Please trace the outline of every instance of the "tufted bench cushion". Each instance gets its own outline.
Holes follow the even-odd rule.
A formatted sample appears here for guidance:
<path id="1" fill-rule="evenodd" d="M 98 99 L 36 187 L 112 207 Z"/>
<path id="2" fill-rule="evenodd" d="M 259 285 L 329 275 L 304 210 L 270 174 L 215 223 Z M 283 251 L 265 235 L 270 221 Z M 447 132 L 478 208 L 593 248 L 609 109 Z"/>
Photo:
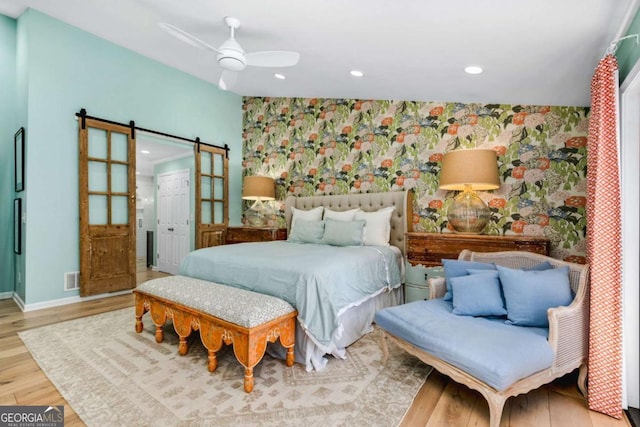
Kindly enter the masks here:
<path id="1" fill-rule="evenodd" d="M 286 361 L 287 366 L 292 366 L 294 361 L 295 327 L 297 312 L 290 304 L 275 297 L 184 276 L 170 276 L 145 282 L 134 290 L 135 299 L 136 332 L 141 333 L 143 329 L 142 318 L 146 312 L 150 312 L 152 321 L 156 326 L 155 338 L 157 342 L 162 342 L 164 337 L 163 327 L 168 319 L 172 319 L 174 328 L 179 337 L 179 353 L 184 356 L 188 350 L 187 339 L 193 330 L 199 330 L 202 343 L 208 351 L 208 368 L 211 373 L 217 369 L 217 353 L 223 344 L 233 345 L 235 358 L 245 367 L 244 390 L 248 393 L 252 391 L 254 383 L 253 368 L 262 360 L 268 342 L 274 342 L 279 339 L 283 347 L 287 348 Z"/>
<path id="2" fill-rule="evenodd" d="M 247 328 L 252 328 L 295 311 L 293 307 L 285 301 L 275 297 L 202 280 L 183 276 L 172 276 L 148 281 L 138 286 L 137 290 L 175 302 L 213 316 Z"/>

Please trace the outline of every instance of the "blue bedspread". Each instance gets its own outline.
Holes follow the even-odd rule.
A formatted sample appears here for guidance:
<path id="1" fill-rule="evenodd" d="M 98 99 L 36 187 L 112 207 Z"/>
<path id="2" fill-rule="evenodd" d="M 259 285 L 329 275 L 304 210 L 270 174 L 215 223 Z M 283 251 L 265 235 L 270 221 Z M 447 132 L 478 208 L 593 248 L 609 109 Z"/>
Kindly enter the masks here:
<path id="1" fill-rule="evenodd" d="M 179 274 L 279 297 L 291 304 L 298 310 L 298 318 L 316 344 L 327 350 L 335 333 L 340 333 L 338 317 L 343 311 L 368 299 L 388 289 L 401 285 L 401 275 L 396 253 L 392 248 L 383 246 L 341 247 L 317 244 L 306 244 L 283 241 L 244 243 L 205 248 L 193 251 L 184 258 Z"/>

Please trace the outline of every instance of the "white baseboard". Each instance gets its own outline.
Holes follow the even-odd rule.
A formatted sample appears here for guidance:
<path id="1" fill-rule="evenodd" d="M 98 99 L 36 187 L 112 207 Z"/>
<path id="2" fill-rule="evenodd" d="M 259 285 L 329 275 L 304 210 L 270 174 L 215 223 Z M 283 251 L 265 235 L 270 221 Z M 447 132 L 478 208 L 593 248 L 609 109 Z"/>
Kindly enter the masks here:
<path id="1" fill-rule="evenodd" d="M 14 301 L 22 311 L 25 311 L 25 305 L 24 301 L 20 298 L 19 294 L 15 292 L 13 292 L 13 299 Z"/>
<path id="2" fill-rule="evenodd" d="M 13 292 L 11 291 L 7 292 L 4 292 L 0 293 L 0 300 L 4 299 L 8 299 L 12 298 L 13 294 Z"/>
<path id="3" fill-rule="evenodd" d="M 25 312 L 66 305 L 86 301 L 132 293 L 132 290 L 125 290 L 116 292 L 102 294 L 85 297 L 77 296 L 29 304 L 25 304 L 16 293 L 13 294 L 13 298 L 23 312 Z"/>

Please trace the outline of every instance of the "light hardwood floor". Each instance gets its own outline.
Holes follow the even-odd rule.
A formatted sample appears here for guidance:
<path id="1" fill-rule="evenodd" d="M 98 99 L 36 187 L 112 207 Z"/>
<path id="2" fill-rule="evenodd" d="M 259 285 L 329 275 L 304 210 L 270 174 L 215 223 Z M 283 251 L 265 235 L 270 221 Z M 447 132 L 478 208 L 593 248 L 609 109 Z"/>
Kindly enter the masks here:
<path id="1" fill-rule="evenodd" d="M 50 324 L 133 306 L 134 301 L 132 293 L 103 299 L 82 302 L 59 307 L 23 313 L 11 299 L 0 300 L 0 405 L 65 405 L 65 426 L 83 426 L 83 423 L 39 368 L 18 336 L 20 331 Z M 577 391 L 575 376 L 570 375 L 532 392 L 508 400 L 503 414 L 501 426 L 562 427 L 622 427 L 631 425 L 626 419 L 618 420 L 588 410 L 585 400 Z M 421 389 L 400 426 L 405 427 L 423 426 L 428 427 L 453 426 L 463 427 L 488 426 L 488 406 L 480 394 L 452 381 L 447 377 L 434 371 Z M 159 274 L 145 269 L 138 274 L 138 284 Z"/>

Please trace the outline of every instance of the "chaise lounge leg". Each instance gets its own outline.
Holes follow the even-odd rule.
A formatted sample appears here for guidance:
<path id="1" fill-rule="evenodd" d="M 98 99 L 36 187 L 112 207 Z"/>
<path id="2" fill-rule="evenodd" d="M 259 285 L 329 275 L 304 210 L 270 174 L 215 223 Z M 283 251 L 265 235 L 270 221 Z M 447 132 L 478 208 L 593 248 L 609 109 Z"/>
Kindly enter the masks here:
<path id="1" fill-rule="evenodd" d="M 386 336 L 384 330 L 380 329 L 381 335 L 381 345 L 383 353 L 382 359 L 381 362 L 382 364 L 386 364 L 389 354 L 388 350 L 388 346 Z"/>
<path id="2" fill-rule="evenodd" d="M 587 380 L 588 368 L 586 363 L 580 364 L 579 371 L 578 379 L 577 383 L 579 390 L 584 397 L 587 397 Z"/>
<path id="3" fill-rule="evenodd" d="M 143 330 L 144 325 L 143 324 L 142 319 L 142 315 L 140 316 L 136 316 L 135 330 L 137 333 L 141 333 Z"/>
<path id="4" fill-rule="evenodd" d="M 505 403 L 506 403 L 506 399 L 501 396 L 494 396 L 485 396 L 488 402 L 490 418 L 489 427 L 499 427 Z"/>
<path id="5" fill-rule="evenodd" d="M 247 393 L 251 393 L 254 387 L 254 385 L 253 368 L 245 368 L 244 385 L 244 391 Z"/>

